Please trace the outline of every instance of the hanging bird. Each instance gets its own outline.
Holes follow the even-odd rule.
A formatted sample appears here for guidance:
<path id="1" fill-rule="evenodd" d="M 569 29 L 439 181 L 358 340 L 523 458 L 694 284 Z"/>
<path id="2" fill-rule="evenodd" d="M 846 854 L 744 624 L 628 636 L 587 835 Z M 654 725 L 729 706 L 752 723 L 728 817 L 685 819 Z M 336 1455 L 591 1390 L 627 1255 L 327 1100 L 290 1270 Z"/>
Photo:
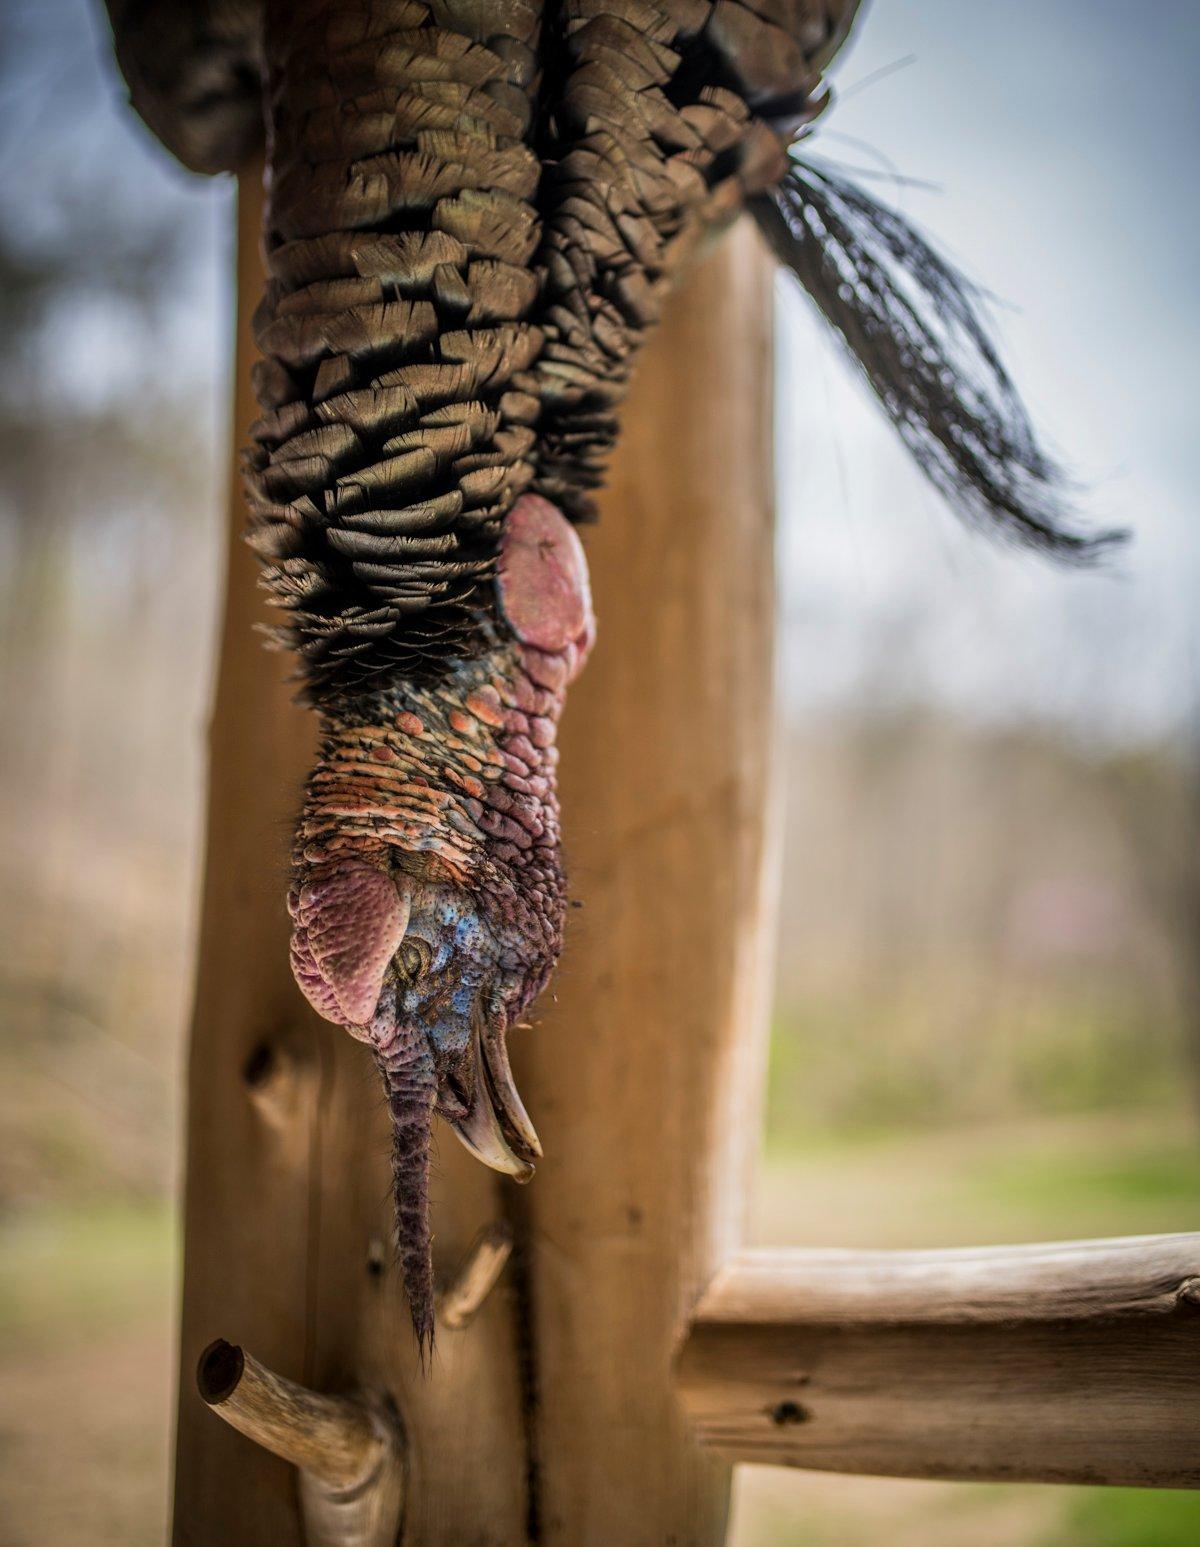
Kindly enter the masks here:
<path id="1" fill-rule="evenodd" d="M 822 77 L 853 24 L 859 0 L 254 0 L 108 0 L 133 105 L 183 162 L 201 171 L 238 167 L 266 125 L 268 283 L 256 316 L 258 418 L 245 459 L 252 542 L 322 736 L 294 835 L 290 894 L 293 974 L 315 1010 L 368 1045 L 380 1069 L 393 1124 L 398 1251 L 416 1335 L 425 1352 L 434 1338 L 428 1185 L 431 1121 L 436 1110 L 484 1163 L 525 1181 L 542 1151 L 511 1077 L 505 1043 L 554 972 L 567 905 L 555 784 L 557 719 L 596 634 L 578 525 L 591 517 L 638 352 L 680 271 L 709 238 L 747 207 L 842 343 L 923 470 L 964 517 L 1065 558 L 1087 560 L 1110 539 L 1080 534 L 1064 515 L 1056 469 L 1043 452 L 981 321 L 972 289 L 918 232 L 803 150 L 830 98 Z"/>

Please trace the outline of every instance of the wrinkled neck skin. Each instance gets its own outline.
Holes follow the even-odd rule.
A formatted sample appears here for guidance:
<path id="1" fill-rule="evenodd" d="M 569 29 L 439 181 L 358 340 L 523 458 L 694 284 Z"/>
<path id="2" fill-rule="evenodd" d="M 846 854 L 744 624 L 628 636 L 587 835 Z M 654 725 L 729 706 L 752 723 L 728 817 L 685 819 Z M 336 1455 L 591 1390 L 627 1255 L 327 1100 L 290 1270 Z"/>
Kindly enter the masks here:
<path id="1" fill-rule="evenodd" d="M 295 834 L 289 908 L 293 922 L 292 967 L 299 985 L 317 1012 L 371 1046 L 383 1075 L 395 1132 L 394 1168 L 400 1257 L 419 1341 L 425 1349 L 433 1337 L 427 1189 L 429 1123 L 437 1109 L 479 1159 L 526 1181 L 541 1149 L 509 1074 L 505 1038 L 546 984 L 561 949 L 566 900 L 556 789 L 556 730 L 568 686 L 585 662 L 594 634 L 586 565 L 578 537 L 552 504 L 527 495 L 509 513 L 498 564 L 496 620 L 480 620 L 481 653 L 453 663 L 432 681 L 389 677 L 367 693 L 323 706 L 320 748 Z"/>
<path id="2" fill-rule="evenodd" d="M 490 649 L 479 657 L 458 662 L 435 684 L 391 681 L 340 711 L 322 714 L 323 734 L 294 843 L 293 958 L 297 980 L 319 1012 L 386 1054 L 403 1019 L 419 1016 L 440 1068 L 450 1067 L 466 1048 L 476 1001 L 491 985 L 497 992 L 481 1008 L 512 1023 L 539 992 L 560 951 L 565 897 L 560 855 L 556 732 L 570 669 L 566 659 L 501 640 L 488 625 Z M 416 951 L 430 947 L 416 978 L 392 958 L 406 936 Z M 440 978 L 453 966 L 453 980 L 434 998 L 422 986 L 422 978 Z M 336 941 L 316 938 L 320 929 L 337 931 Z M 337 919 L 322 925 L 336 899 Z M 388 877 L 389 888 L 370 877 Z"/>

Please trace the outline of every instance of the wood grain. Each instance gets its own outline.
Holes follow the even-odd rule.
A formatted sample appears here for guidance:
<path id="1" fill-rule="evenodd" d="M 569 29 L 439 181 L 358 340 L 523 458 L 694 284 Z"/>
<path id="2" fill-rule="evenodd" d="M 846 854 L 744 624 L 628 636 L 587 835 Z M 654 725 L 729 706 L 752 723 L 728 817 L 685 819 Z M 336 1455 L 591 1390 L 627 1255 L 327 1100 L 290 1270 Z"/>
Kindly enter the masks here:
<path id="1" fill-rule="evenodd" d="M 211 731 L 207 855 L 190 1058 L 184 1273 L 173 1540 L 182 1547 L 299 1547 L 303 1537 L 296 1470 L 215 1419 L 197 1393 L 191 1376 L 203 1347 L 220 1335 L 251 1347 L 267 1366 L 315 1391 L 359 1390 L 397 1404 L 406 1429 L 409 1471 L 405 1541 L 508 1544 L 523 1539 L 527 1474 L 511 1286 L 499 1285 L 468 1329 L 445 1338 L 429 1377 L 421 1372 L 393 1263 L 388 1124 L 374 1069 L 360 1045 L 310 1012 L 290 976 L 285 898 L 289 835 L 313 748 L 312 718 L 293 703 L 288 660 L 266 651 L 254 627 L 267 617 L 254 558 L 242 542 L 245 514 L 239 477 L 231 478 L 227 601 Z M 439 1143 L 433 1194 L 436 1268 L 448 1276 L 480 1231 L 500 1217 L 498 1178 L 477 1165 L 447 1132 Z M 233 449 L 243 444 L 255 407 L 248 383 L 254 352 L 248 324 L 262 286 L 260 169 L 241 177 L 238 229 L 238 326 Z"/>
<path id="2" fill-rule="evenodd" d="M 408 1448 L 404 1543 L 508 1547 L 521 1542 L 714 1542 L 722 1540 L 730 1469 L 688 1436 L 670 1382 L 670 1358 L 696 1296 L 737 1238 L 748 1157 L 757 1143 L 769 905 L 763 883 L 772 623 L 768 270 L 747 229 L 696 274 L 651 347 L 632 401 L 602 525 L 586 537 L 601 614 L 601 642 L 568 707 L 562 756 L 568 858 L 582 910 L 572 914 L 567 955 L 536 1032 L 519 1038 L 514 1061 L 548 1158 L 526 1190 L 482 1169 L 444 1129 L 437 1142 L 433 1198 L 435 1268 L 446 1283 L 481 1230 L 505 1218 L 516 1239 L 514 1258 L 467 1327 L 441 1337 L 430 1374 L 421 1373 L 392 1261 L 387 1122 L 374 1071 L 361 1046 L 309 1012 L 289 975 L 285 899 L 289 832 L 312 749 L 312 720 L 293 704 L 286 659 L 267 653 L 254 629 L 267 616 L 252 557 L 241 541 L 245 512 L 237 476 L 231 482 L 227 602 L 213 716 L 207 854 L 189 1076 L 185 1249 L 174 1529 L 177 1547 L 300 1547 L 303 1531 L 296 1470 L 215 1419 L 190 1380 L 202 1348 L 219 1336 L 250 1346 L 270 1369 L 315 1391 L 360 1391 L 399 1410 Z M 260 173 L 241 178 L 235 450 L 252 419 L 250 317 L 260 291 Z"/>
<path id="3" fill-rule="evenodd" d="M 748 1253 L 724 1268 L 701 1299 L 676 1368 L 680 1395 L 698 1438 L 730 1460 L 904 1476 L 1188 1487 L 1200 1485 L 1200 1234 L 937 1252 L 780 1251 Z"/>
<path id="4" fill-rule="evenodd" d="M 333 1489 L 351 1489 L 366 1482 L 385 1459 L 386 1437 L 362 1404 L 348 1398 L 315 1393 L 275 1374 L 239 1347 L 217 1339 L 202 1353 L 197 1372 L 197 1384 L 202 1399 L 235 1429 Z"/>
<path id="5" fill-rule="evenodd" d="M 202 1399 L 239 1433 L 299 1468 L 299 1496 L 307 1547 L 394 1547 L 402 1512 L 405 1474 L 403 1437 L 391 1411 L 383 1403 L 372 1406 L 354 1398 L 316 1393 L 275 1374 L 243 1350 L 218 1339 L 200 1357 L 196 1383 Z"/>
<path id="6" fill-rule="evenodd" d="M 769 868 L 772 641 L 774 622 L 770 377 L 771 279 L 752 229 L 737 228 L 673 302 L 639 369 L 599 525 L 585 533 L 599 622 L 598 646 L 568 701 L 561 740 L 565 848 L 574 899 L 566 952 L 534 1032 L 515 1040 L 514 1068 L 546 1155 L 531 1186 L 512 1194 L 518 1272 L 523 1272 L 528 1328 L 527 1400 L 533 1447 L 533 1522 L 543 1543 L 601 1547 L 722 1542 L 730 1469 L 689 1437 L 670 1382 L 670 1360 L 698 1292 L 739 1241 L 749 1159 L 757 1151 L 773 919 Z"/>

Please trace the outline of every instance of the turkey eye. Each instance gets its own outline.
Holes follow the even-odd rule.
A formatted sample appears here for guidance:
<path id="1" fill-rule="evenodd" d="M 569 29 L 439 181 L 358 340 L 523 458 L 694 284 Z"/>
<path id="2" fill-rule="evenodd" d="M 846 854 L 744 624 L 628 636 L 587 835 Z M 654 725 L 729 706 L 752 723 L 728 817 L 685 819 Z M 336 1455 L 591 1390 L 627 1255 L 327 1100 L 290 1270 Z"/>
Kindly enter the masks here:
<path id="1" fill-rule="evenodd" d="M 413 980 L 429 968 L 432 953 L 427 943 L 418 939 L 406 939 L 400 946 L 398 964 L 401 972 L 408 980 Z"/>

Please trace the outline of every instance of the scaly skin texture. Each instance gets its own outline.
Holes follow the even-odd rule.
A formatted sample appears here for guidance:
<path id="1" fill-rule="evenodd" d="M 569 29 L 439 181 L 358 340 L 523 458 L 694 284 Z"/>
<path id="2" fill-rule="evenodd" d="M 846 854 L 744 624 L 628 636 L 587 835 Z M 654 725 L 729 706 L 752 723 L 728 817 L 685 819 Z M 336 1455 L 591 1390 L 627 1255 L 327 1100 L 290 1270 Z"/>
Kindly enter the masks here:
<path id="1" fill-rule="evenodd" d="M 400 1257 L 418 1339 L 427 1348 L 433 1330 L 427 1189 L 430 1119 L 436 1106 L 481 1156 L 523 1180 L 539 1150 L 507 1077 L 504 1037 L 542 990 L 559 955 L 566 902 L 555 779 L 557 724 L 568 685 L 585 661 L 595 634 L 583 552 L 575 533 L 547 500 L 526 495 L 507 522 L 497 578 L 497 619 L 480 624 L 487 648 L 431 682 L 390 681 L 324 715 L 321 745 L 296 832 L 291 893 L 293 971 L 314 1009 L 371 1045 L 383 1073 L 395 1130 L 394 1163 Z"/>

